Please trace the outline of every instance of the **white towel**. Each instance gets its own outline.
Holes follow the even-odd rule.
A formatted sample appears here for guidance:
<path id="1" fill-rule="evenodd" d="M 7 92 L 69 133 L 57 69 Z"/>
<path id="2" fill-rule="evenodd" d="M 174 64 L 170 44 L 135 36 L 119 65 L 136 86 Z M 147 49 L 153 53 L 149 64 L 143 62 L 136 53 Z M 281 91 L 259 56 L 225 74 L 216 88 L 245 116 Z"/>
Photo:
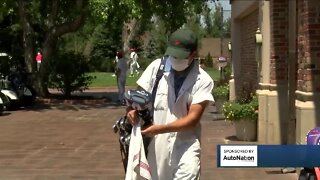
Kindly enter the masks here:
<path id="1" fill-rule="evenodd" d="M 143 142 L 143 139 L 141 134 L 141 130 L 140 123 L 137 123 L 137 125 L 133 126 L 131 136 L 129 148 L 128 163 L 127 167 L 125 180 L 141 180 L 139 179 L 147 180 L 151 180 L 151 173 L 149 165 L 146 158 L 145 153 Z"/>

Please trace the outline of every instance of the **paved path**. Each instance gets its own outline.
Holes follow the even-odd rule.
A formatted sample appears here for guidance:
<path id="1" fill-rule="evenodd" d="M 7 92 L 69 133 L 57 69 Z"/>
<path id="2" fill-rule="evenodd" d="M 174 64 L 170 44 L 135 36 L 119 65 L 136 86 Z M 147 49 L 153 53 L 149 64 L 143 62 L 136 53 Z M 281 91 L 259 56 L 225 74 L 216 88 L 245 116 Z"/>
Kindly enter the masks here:
<path id="1" fill-rule="evenodd" d="M 124 179 L 124 171 L 120 160 L 119 147 L 117 140 L 117 135 L 113 133 L 111 128 L 114 122 L 124 114 L 124 108 L 115 104 L 101 100 L 94 103 L 87 101 L 72 104 L 55 102 L 54 104 L 37 106 L 30 109 L 9 112 L 0 117 L 0 180 L 67 180 L 71 179 L 88 180 L 119 180 Z M 213 121 L 212 114 L 214 107 L 210 106 L 204 115 L 202 122 L 203 126 L 202 143 L 202 179 L 207 180 L 262 179 L 269 180 L 292 180 L 297 179 L 296 174 L 280 174 L 280 168 L 276 169 L 225 169 L 216 167 L 216 145 L 227 143 L 225 138 L 234 134 L 234 130 L 232 125 L 222 120 Z M 104 89 L 95 89 L 87 92 L 90 93 L 98 93 L 101 97 L 106 96 L 112 99 L 117 96 L 113 89 L 108 89 L 109 93 L 104 93 Z M 243 143 L 230 141 L 229 143 Z"/>

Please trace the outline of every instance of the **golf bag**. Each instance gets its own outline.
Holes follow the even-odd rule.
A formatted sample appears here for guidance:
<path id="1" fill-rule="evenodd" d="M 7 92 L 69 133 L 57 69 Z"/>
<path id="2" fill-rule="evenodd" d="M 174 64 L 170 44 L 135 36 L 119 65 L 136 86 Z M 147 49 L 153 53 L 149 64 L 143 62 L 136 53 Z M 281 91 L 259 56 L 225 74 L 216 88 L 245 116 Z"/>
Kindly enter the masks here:
<path id="1" fill-rule="evenodd" d="M 150 109 L 151 103 L 151 94 L 143 90 L 130 90 L 125 93 L 125 99 L 127 106 L 131 107 L 133 109 L 137 110 L 138 118 L 142 128 L 145 127 L 150 126 L 152 123 L 152 117 Z M 132 129 L 132 126 L 127 118 L 126 114 L 125 116 L 121 117 L 113 126 L 114 133 L 119 133 L 119 140 L 121 156 L 123 164 L 125 171 L 127 166 L 128 160 L 129 147 Z M 150 137 L 143 136 L 143 141 L 146 154 L 147 152 L 147 147 L 150 141 Z"/>
<path id="2" fill-rule="evenodd" d="M 152 94 L 149 93 L 143 90 L 130 90 L 125 93 L 125 98 L 127 106 L 129 106 L 133 109 L 137 110 L 139 119 L 140 119 L 141 127 L 147 127 L 153 123 L 153 118 L 152 113 L 155 96 L 159 82 L 163 74 L 165 67 L 167 56 L 162 58 L 159 68 L 157 72 L 156 77 L 152 91 Z M 115 133 L 119 132 L 119 139 L 121 155 L 124 168 L 126 173 L 128 159 L 129 147 L 132 128 L 131 124 L 128 121 L 126 116 L 124 116 L 118 120 L 113 127 Z M 150 137 L 143 136 L 144 147 L 146 155 L 148 154 L 147 148 L 149 143 L 150 143 L 151 139 Z"/>

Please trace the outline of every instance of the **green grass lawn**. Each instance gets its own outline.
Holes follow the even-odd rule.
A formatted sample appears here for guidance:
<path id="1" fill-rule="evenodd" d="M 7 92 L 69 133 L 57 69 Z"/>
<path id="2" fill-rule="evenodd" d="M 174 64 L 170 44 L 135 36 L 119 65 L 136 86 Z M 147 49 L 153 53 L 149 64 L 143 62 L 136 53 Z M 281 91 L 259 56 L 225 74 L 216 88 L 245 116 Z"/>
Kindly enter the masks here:
<path id="1" fill-rule="evenodd" d="M 96 77 L 92 82 L 91 87 L 101 87 L 116 86 L 116 77 L 112 77 L 113 73 L 99 72 L 98 72 L 89 73 L 89 74 Z M 205 70 L 215 81 L 219 79 L 219 70 L 212 68 L 205 68 Z M 127 80 L 126 85 L 129 86 L 137 86 L 136 83 L 137 79 L 141 76 L 135 76 L 133 77 L 127 77 Z M 140 74 L 141 75 L 142 71 Z"/>
<path id="2" fill-rule="evenodd" d="M 113 86 L 117 86 L 116 81 L 116 77 L 111 75 L 113 75 L 113 73 L 99 72 L 93 72 L 88 74 L 96 77 L 92 82 L 90 86 L 93 87 L 102 87 Z M 138 78 L 139 78 L 141 74 L 141 72 L 139 76 L 129 77 L 127 77 L 126 85 L 129 86 L 136 86 L 136 82 Z"/>

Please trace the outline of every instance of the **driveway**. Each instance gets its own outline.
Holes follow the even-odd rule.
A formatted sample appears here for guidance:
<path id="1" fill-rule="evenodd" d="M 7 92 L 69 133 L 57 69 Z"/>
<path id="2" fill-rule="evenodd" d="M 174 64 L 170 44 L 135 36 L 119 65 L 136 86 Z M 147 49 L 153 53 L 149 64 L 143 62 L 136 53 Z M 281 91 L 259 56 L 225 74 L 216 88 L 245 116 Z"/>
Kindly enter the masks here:
<path id="1" fill-rule="evenodd" d="M 85 92 L 98 95 L 102 98 L 95 100 L 69 101 L 56 100 L 56 101 L 43 100 L 42 103 L 31 108 L 8 112 L 0 117 L 0 180 L 67 180 L 71 179 L 88 180 L 119 180 L 124 179 L 124 172 L 119 151 L 118 136 L 114 134 L 111 127 L 118 118 L 124 115 L 125 111 L 124 106 L 119 106 L 111 101 L 116 97 L 116 89 L 95 89 Z M 281 174 L 280 168 L 273 168 L 269 169 L 261 168 L 216 168 L 216 153 L 217 144 L 234 143 L 241 143 L 225 137 L 232 137 L 234 134 L 233 126 L 223 120 L 213 120 L 214 106 L 209 106 L 202 119 L 203 130 L 202 139 L 202 179 L 207 180 L 212 180 L 255 179 L 292 180 L 297 179 L 296 173 L 288 174 Z"/>

